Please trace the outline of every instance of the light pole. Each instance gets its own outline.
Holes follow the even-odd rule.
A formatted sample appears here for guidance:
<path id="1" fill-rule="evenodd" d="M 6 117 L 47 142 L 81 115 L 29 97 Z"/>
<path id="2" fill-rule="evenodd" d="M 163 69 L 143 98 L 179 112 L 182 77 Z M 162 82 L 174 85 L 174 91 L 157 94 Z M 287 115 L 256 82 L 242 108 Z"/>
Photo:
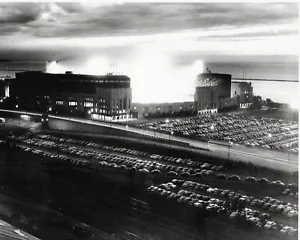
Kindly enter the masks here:
<path id="1" fill-rule="evenodd" d="M 271 143 L 272 135 L 271 133 L 268 134 L 269 142 L 270 143 Z"/>
<path id="2" fill-rule="evenodd" d="M 271 132 L 270 134 L 269 132 L 268 137 L 270 142 L 271 142 L 272 136 Z"/>
<path id="3" fill-rule="evenodd" d="M 175 134 L 173 133 L 175 132 L 171 131 L 169 133 L 169 147 L 170 149 L 170 145 L 171 139 L 170 140 L 171 135 Z"/>
<path id="4" fill-rule="evenodd" d="M 211 128 L 211 132 L 213 132 L 215 128 L 215 126 L 213 125 L 211 125 L 210 130 Z M 212 140 L 213 140 L 213 139 L 212 138 Z"/>
<path id="5" fill-rule="evenodd" d="M 124 142 L 125 140 L 125 135 L 128 128 L 128 125 L 126 125 L 124 131 Z"/>
<path id="6" fill-rule="evenodd" d="M 228 159 L 230 159 L 230 152 L 233 142 L 232 143 L 229 139 L 228 152 Z"/>

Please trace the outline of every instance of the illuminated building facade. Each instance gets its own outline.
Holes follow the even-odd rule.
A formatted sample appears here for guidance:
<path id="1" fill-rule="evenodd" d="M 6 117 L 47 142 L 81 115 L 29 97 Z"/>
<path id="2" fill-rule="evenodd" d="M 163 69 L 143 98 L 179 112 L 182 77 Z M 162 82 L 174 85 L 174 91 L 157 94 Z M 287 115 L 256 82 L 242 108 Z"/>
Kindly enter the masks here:
<path id="1" fill-rule="evenodd" d="M 10 96 L 16 100 L 16 104 L 19 109 L 23 109 L 34 110 L 44 112 L 49 112 L 89 116 L 96 119 L 103 120 L 118 120 L 129 118 L 132 98 L 132 93 L 130 85 L 130 77 L 123 75 L 114 75 L 110 74 L 98 76 L 94 75 L 88 75 L 74 74 L 71 72 L 66 72 L 66 74 L 53 74 L 34 71 L 36 72 L 28 72 L 16 73 L 16 78 L 10 81 Z"/>
<path id="2" fill-rule="evenodd" d="M 212 113 L 217 112 L 218 107 L 219 109 L 220 101 L 223 99 L 230 98 L 231 90 L 231 74 L 209 73 L 198 74 L 197 83 L 195 91 L 195 99 L 197 110 L 199 114 L 206 113 Z"/>

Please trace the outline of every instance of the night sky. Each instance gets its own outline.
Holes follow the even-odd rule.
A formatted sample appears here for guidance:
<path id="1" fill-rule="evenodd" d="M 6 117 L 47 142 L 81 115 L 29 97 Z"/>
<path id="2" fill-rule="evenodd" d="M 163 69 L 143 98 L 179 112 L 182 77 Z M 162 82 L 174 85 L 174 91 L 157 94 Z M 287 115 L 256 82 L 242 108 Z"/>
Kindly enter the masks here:
<path id="1" fill-rule="evenodd" d="M 46 61 L 60 61 L 56 66 L 47 67 L 49 72 L 63 72 L 70 69 L 77 73 L 104 74 L 111 70 L 110 65 L 116 64 L 114 71 L 121 72 L 131 77 L 133 90 L 133 102 L 166 102 L 192 100 L 194 90 L 196 75 L 208 66 L 212 72 L 231 73 L 233 77 L 268 78 L 298 80 L 298 4 L 294 3 L 99 3 L 93 2 L 77 3 L 9 3 L 1 2 L 0 7 L 0 69 L 12 68 L 25 69 L 46 69 Z M 255 93 L 282 102 L 288 102 L 295 97 L 298 84 L 278 83 L 253 83 Z M 7 72 L 0 71 L 1 76 Z"/>

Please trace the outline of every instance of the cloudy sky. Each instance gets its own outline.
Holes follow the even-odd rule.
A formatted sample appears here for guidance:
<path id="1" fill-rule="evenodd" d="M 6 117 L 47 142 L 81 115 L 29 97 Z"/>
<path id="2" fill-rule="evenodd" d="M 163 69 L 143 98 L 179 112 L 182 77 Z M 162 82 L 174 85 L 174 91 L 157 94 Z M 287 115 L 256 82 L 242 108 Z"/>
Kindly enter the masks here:
<path id="1" fill-rule="evenodd" d="M 123 72 L 132 78 L 133 101 L 144 102 L 177 101 L 192 100 L 196 74 L 204 68 L 209 67 L 211 71 L 229 73 L 236 77 L 288 79 L 298 80 L 297 40 L 298 36 L 298 5 L 294 3 L 98 3 L 94 2 L 62 3 L 9 3 L 1 2 L 0 7 L 0 68 L 45 68 L 45 61 L 60 61 L 56 66 L 47 66 L 50 72 L 73 70 L 74 72 L 100 74 L 110 71 L 110 64 L 118 65 L 114 71 Z M 254 83 L 255 93 L 280 101 L 286 100 L 286 96 L 296 95 L 295 84 L 280 83 Z"/>

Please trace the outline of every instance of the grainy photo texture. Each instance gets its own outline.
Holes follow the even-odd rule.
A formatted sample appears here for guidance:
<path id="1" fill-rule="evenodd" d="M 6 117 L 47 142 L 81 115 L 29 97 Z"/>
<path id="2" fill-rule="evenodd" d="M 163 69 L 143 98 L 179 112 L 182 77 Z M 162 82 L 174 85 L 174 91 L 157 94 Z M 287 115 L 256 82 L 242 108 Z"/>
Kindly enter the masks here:
<path id="1" fill-rule="evenodd" d="M 247 2 L 132 2 L 122 1 L 104 2 L 90 1 L 68 2 L 2 2 L 0 4 L 0 239 L 53 240 L 263 240 L 293 240 L 298 238 L 298 116 L 299 104 L 298 91 L 298 3 Z"/>

